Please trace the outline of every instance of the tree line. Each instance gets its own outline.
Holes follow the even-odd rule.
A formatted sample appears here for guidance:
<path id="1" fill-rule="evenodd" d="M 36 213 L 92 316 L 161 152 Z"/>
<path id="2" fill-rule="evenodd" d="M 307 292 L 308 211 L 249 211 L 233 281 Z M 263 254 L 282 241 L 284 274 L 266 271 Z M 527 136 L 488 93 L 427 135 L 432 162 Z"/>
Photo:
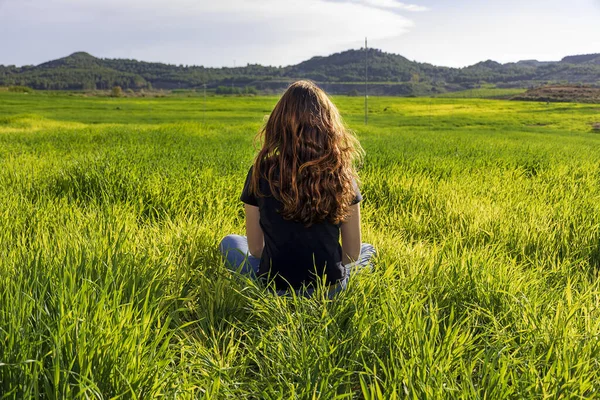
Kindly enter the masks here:
<path id="1" fill-rule="evenodd" d="M 276 87 L 279 82 L 283 85 L 292 80 L 303 78 L 334 84 L 363 82 L 365 78 L 365 50 L 350 50 L 325 57 L 315 57 L 296 65 L 284 67 L 266 66 L 255 64 L 234 68 L 209 68 L 201 66 L 175 65 L 146 62 L 128 59 L 103 59 L 94 57 L 86 53 L 76 53 L 67 57 L 35 66 L 0 66 L 0 86 L 26 86 L 42 90 L 108 90 L 115 86 L 125 89 L 186 89 L 208 87 L 225 92 L 227 87 L 233 87 L 232 92 L 238 91 L 245 87 Z M 541 83 L 579 83 L 600 85 L 600 55 L 569 56 L 558 62 L 521 61 L 517 63 L 502 64 L 489 60 L 464 68 L 441 67 L 409 60 L 399 55 L 387 53 L 376 49 L 369 49 L 367 56 L 368 62 L 367 79 L 372 82 L 398 84 L 430 92 L 464 89 L 487 83 L 503 87 L 527 87 Z"/>

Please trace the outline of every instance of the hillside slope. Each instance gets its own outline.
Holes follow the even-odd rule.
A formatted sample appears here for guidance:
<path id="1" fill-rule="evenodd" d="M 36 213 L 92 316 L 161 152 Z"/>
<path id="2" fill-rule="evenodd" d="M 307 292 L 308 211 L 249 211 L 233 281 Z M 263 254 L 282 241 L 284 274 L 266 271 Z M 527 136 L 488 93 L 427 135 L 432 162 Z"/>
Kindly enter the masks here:
<path id="1" fill-rule="evenodd" d="M 370 82 L 383 83 L 376 88 L 384 94 L 399 94 L 408 95 L 434 93 L 472 88 L 485 83 L 505 87 L 528 87 L 548 83 L 580 83 L 600 85 L 600 54 L 568 56 L 557 62 L 541 62 L 534 59 L 504 64 L 489 60 L 463 68 L 449 68 L 411 61 L 400 55 L 387 53 L 377 49 L 369 49 L 368 54 L 362 49 L 336 53 L 326 57 L 315 57 L 295 65 L 284 67 L 275 67 L 252 64 L 236 68 L 213 68 L 155 63 L 126 59 L 104 59 L 82 52 L 35 66 L 0 66 L 0 85 L 25 85 L 36 89 L 79 90 L 108 89 L 117 85 L 125 89 L 158 88 L 166 89 L 185 88 L 198 88 L 206 84 L 210 89 L 221 85 L 241 87 L 252 85 L 264 90 L 278 90 L 294 79 L 306 78 L 330 85 L 334 92 L 344 93 L 356 89 L 365 77 L 365 56 L 368 60 L 367 76 Z"/>

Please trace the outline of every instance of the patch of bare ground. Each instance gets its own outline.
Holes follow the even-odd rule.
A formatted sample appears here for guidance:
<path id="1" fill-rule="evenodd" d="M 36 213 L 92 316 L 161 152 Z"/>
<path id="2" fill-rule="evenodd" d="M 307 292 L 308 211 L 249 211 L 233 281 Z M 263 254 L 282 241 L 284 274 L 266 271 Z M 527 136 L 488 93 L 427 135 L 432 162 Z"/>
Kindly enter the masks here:
<path id="1" fill-rule="evenodd" d="M 600 103 L 600 88 L 596 87 L 580 85 L 553 85 L 549 86 L 544 86 L 537 88 L 531 89 L 519 95 L 512 97 L 512 100 L 554 102 L 568 102 L 591 103 Z"/>

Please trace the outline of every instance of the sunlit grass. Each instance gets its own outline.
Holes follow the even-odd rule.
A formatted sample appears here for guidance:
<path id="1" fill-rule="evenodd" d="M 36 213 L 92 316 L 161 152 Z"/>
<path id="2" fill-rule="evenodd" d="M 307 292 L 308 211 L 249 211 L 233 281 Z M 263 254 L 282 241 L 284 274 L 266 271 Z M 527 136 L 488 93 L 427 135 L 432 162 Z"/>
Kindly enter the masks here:
<path id="1" fill-rule="evenodd" d="M 486 99 L 495 98 L 509 98 L 516 95 L 524 93 L 527 89 L 515 88 L 478 88 L 476 89 L 470 89 L 453 92 L 449 92 L 437 95 L 435 97 L 442 98 L 488 98 Z"/>
<path id="2" fill-rule="evenodd" d="M 99 99 L 0 94 L 0 395 L 7 398 L 153 398 L 396 398 L 593 398 L 598 396 L 600 341 L 600 289 L 596 273 L 600 265 L 600 136 L 591 131 L 587 122 L 598 118 L 598 105 L 528 103 L 464 99 L 370 99 L 370 125 L 363 126 L 362 99 L 334 98 L 351 129 L 356 131 L 368 154 L 360 174 L 362 182 L 364 239 L 380 251 L 374 270 L 359 273 L 333 302 L 320 293 L 313 298 L 277 297 L 224 269 L 216 245 L 226 233 L 243 233 L 243 213 L 238 199 L 243 180 L 254 154 L 253 137 L 277 98 L 209 98 L 205 115 L 203 99 Z"/>

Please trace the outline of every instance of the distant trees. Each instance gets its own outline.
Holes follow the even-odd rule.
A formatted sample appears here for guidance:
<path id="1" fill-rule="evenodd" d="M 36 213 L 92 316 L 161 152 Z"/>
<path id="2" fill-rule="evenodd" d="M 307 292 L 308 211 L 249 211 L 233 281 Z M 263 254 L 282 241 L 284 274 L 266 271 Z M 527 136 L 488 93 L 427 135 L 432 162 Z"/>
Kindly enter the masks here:
<path id="1" fill-rule="evenodd" d="M 221 94 L 255 94 L 257 86 L 263 88 L 268 81 L 270 88 L 279 83 L 283 85 L 294 79 L 310 79 L 327 84 L 361 82 L 365 79 L 365 49 L 341 52 L 325 57 L 316 57 L 296 65 L 285 67 L 278 67 L 249 64 L 244 67 L 230 68 L 207 68 L 200 66 L 174 65 L 144 62 L 126 59 L 98 59 L 86 53 L 76 53 L 70 56 L 35 66 L 0 66 L 0 86 L 25 86 L 42 90 L 110 90 L 116 86 L 137 91 L 141 89 L 195 89 L 207 84 Z M 569 62 L 539 62 L 532 60 L 517 63 L 501 64 L 489 60 L 464 68 L 449 68 L 411 61 L 399 55 L 386 53 L 376 49 L 368 49 L 368 81 L 401 85 L 400 92 L 407 90 L 404 85 L 412 85 L 412 92 L 420 92 L 424 88 L 443 87 L 447 90 L 458 90 L 487 82 L 494 85 L 506 87 L 524 87 L 543 81 L 560 81 L 598 84 L 600 73 L 600 55 L 564 58 Z"/>
<path id="2" fill-rule="evenodd" d="M 245 86 L 244 88 L 238 87 L 223 86 L 219 86 L 216 90 L 216 94 L 229 95 L 254 95 L 258 94 L 258 90 L 253 86 Z"/>

